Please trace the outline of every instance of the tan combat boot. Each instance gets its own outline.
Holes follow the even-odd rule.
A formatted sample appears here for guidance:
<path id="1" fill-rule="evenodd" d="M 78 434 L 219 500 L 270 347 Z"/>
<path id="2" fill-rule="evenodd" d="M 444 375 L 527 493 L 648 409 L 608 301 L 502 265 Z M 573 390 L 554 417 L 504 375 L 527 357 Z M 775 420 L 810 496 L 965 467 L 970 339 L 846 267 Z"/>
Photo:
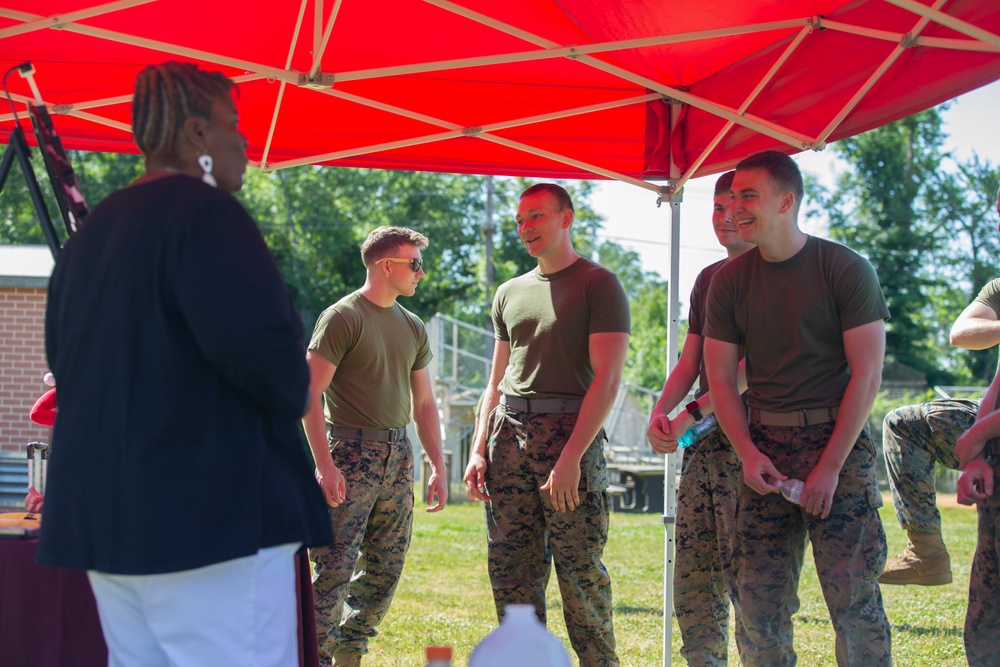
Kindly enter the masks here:
<path id="1" fill-rule="evenodd" d="M 928 586 L 948 584 L 952 582 L 952 574 L 950 568 L 950 557 L 943 542 L 941 533 L 921 533 L 908 530 L 908 546 L 904 551 L 891 559 L 879 579 L 880 584 L 903 585 L 914 584 Z"/>
<path id="2" fill-rule="evenodd" d="M 334 653 L 332 667 L 360 667 L 361 661 L 361 654 L 349 651 L 339 651 Z"/>

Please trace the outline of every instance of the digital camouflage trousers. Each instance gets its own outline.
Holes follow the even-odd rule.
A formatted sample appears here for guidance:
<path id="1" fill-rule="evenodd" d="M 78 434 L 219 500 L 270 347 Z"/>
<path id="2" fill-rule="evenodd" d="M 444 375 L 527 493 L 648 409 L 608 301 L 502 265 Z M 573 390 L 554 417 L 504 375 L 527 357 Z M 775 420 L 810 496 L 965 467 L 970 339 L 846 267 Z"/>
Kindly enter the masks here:
<path id="1" fill-rule="evenodd" d="M 887 547 L 878 508 L 882 505 L 875 472 L 876 451 L 865 428 L 841 469 L 830 515 L 825 519 L 810 514 L 776 493 L 761 495 L 745 484 L 741 489 L 737 514 L 738 563 L 737 576 L 741 617 L 736 630 L 743 635 L 738 642 L 744 664 L 750 667 L 790 667 L 796 664 L 791 616 L 799 609 L 798 586 L 808 536 L 811 542 L 817 573 L 835 633 L 835 655 L 838 666 L 891 667 L 891 638 L 878 581 L 886 561 Z M 750 434 L 757 448 L 769 457 L 778 471 L 791 478 L 806 480 L 828 443 L 834 423 L 802 427 L 750 425 Z"/>
<path id="2" fill-rule="evenodd" d="M 313 585 L 317 636 L 321 656 L 326 663 L 338 650 L 366 654 L 369 639 L 377 634 L 376 628 L 388 610 L 401 575 L 411 536 L 414 501 L 413 488 L 413 452 L 409 439 L 392 444 L 375 441 L 351 439 L 335 439 L 330 442 L 333 461 L 346 480 L 346 500 L 340 506 L 328 508 L 335 541 L 332 545 L 310 549 L 310 558 L 314 562 Z"/>
<path id="3" fill-rule="evenodd" d="M 974 423 L 980 402 L 960 399 L 939 399 L 919 404 L 900 407 L 888 412 L 883 421 L 883 448 L 897 520 L 904 529 L 922 533 L 941 532 L 941 517 L 936 505 L 935 462 L 949 469 L 958 469 L 959 463 L 954 447 L 958 437 Z"/>
<path id="4" fill-rule="evenodd" d="M 968 610 L 965 619 L 964 640 L 968 662 L 971 667 L 995 667 L 1000 665 L 1000 457 L 994 455 L 991 459 L 994 478 L 994 492 L 990 498 L 978 504 L 978 541 L 970 577 Z"/>
<path id="5" fill-rule="evenodd" d="M 691 666 L 719 667 L 727 665 L 730 607 L 731 598 L 739 618 L 739 606 L 736 601 L 734 560 L 732 556 L 735 536 L 737 498 L 743 483 L 741 466 L 737 455 L 722 432 L 718 431 L 685 452 L 677 500 L 675 561 L 673 579 L 674 610 L 682 636 L 681 654 Z"/>
<path id="6" fill-rule="evenodd" d="M 580 505 L 572 512 L 556 512 L 547 491 L 541 491 L 576 423 L 576 414 L 533 414 L 499 407 L 492 413 L 486 484 L 491 500 L 485 507 L 488 532 L 488 566 L 498 617 L 502 620 L 507 604 L 532 604 L 541 623 L 547 621 L 545 592 L 553 560 L 563 602 L 564 616 L 570 640 L 582 667 L 618 667 L 612 619 L 611 579 L 601 560 L 607 539 L 609 519 L 608 478 L 603 449 L 605 435 L 602 429 L 582 458 L 579 489 Z"/>

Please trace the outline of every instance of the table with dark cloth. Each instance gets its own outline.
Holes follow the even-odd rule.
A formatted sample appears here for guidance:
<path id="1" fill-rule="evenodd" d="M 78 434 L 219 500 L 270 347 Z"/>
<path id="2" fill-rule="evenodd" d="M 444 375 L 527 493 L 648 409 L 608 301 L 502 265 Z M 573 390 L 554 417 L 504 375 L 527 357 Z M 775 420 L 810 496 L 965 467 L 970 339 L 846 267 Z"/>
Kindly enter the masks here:
<path id="1" fill-rule="evenodd" d="M 0 653 L 3 665 L 41 667 L 107 667 L 108 655 L 93 595 L 85 572 L 41 565 L 34 563 L 37 539 L 10 540 L 0 540 Z M 319 667 L 309 561 L 304 549 L 297 555 L 296 590 L 299 606 L 300 666 Z"/>
<path id="2" fill-rule="evenodd" d="M 107 667 L 108 655 L 93 594 L 85 572 L 35 564 L 34 560 L 37 544 L 37 539 L 0 540 L 0 652 L 6 665 L 39 667 L 63 667 L 68 664 L 77 667 Z"/>

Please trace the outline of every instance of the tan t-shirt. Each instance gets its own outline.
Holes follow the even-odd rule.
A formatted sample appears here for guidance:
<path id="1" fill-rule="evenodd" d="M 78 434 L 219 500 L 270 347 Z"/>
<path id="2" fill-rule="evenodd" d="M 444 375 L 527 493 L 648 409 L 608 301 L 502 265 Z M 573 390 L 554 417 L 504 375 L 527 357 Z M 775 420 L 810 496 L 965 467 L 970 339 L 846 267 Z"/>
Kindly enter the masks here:
<path id="1" fill-rule="evenodd" d="M 411 398 L 411 372 L 427 367 L 432 357 L 423 321 L 397 303 L 388 309 L 375 305 L 358 292 L 354 292 L 326 309 L 318 318 L 308 349 L 317 352 L 337 367 L 333 380 L 324 393 L 326 421 L 332 425 L 365 428 L 393 428 L 405 426 L 410 420 Z"/>

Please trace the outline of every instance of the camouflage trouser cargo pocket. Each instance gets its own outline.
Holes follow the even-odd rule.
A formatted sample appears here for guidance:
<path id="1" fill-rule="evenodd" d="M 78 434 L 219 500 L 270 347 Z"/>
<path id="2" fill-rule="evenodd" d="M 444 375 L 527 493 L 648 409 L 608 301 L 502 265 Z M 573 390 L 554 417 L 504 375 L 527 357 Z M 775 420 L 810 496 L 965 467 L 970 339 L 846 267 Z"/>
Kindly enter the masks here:
<path id="1" fill-rule="evenodd" d="M 603 454 L 604 432 L 599 433 L 582 458 L 579 491 L 580 505 L 572 512 L 555 512 L 547 491 L 541 491 L 576 423 L 576 414 L 534 414 L 500 409 L 492 413 L 486 484 L 491 500 L 486 506 L 489 547 L 489 572 L 499 619 L 508 604 L 532 604 L 541 622 L 546 620 L 545 591 L 554 560 L 564 607 L 564 614 L 570 639 L 582 665 L 603 667 L 618 664 L 613 630 L 610 578 L 601 560 L 607 539 L 609 510 L 607 465 Z"/>
<path id="2" fill-rule="evenodd" d="M 960 399 L 938 399 L 919 404 L 900 407 L 890 411 L 883 420 L 883 450 L 897 519 L 904 529 L 925 533 L 941 532 L 941 517 L 936 505 L 935 464 L 957 470 L 959 463 L 955 450 L 957 438 L 975 422 L 979 402 Z"/>
<path id="3" fill-rule="evenodd" d="M 994 667 L 1000 664 L 1000 615 L 1000 482 L 1000 463 L 994 458 L 992 462 L 995 490 L 990 498 L 978 504 L 978 541 L 970 577 L 968 606 L 965 622 L 964 639 L 969 667 Z"/>
<path id="4" fill-rule="evenodd" d="M 875 473 L 875 450 L 865 429 L 847 457 L 840 474 L 830 515 L 825 519 L 810 514 L 776 494 L 760 495 L 746 485 L 741 489 L 737 519 L 737 529 L 740 552 L 737 577 L 742 610 L 743 660 L 749 666 L 780 667 L 797 663 L 792 643 L 792 616 L 799 608 L 797 589 L 808 535 L 812 545 L 817 571 L 836 635 L 835 653 L 838 665 L 890 666 L 891 662 L 890 632 L 877 579 L 886 561 L 885 536 L 877 509 L 881 504 Z M 799 428 L 751 425 L 750 431 L 753 441 L 783 475 L 806 480 L 829 442 L 834 423 Z"/>
<path id="5" fill-rule="evenodd" d="M 336 508 L 328 508 L 335 541 L 332 545 L 310 549 L 310 557 L 314 564 L 313 588 L 317 634 L 321 654 L 327 661 L 335 651 L 366 652 L 369 638 L 377 635 L 376 628 L 388 610 L 402 571 L 411 536 L 413 508 L 413 451 L 409 439 L 392 444 L 374 441 L 351 439 L 331 439 L 330 444 L 333 461 L 345 477 L 347 492 L 345 502 Z"/>
<path id="6" fill-rule="evenodd" d="M 734 558 L 737 500 L 743 482 L 740 461 L 723 433 L 718 432 L 700 442 L 697 450 L 685 452 L 684 469 L 679 486 L 677 504 L 675 565 L 673 578 L 674 594 L 674 608 L 682 638 L 681 654 L 690 665 L 723 667 L 728 664 L 728 650 L 730 598 L 736 598 Z M 739 614 L 739 604 L 733 607 Z"/>

